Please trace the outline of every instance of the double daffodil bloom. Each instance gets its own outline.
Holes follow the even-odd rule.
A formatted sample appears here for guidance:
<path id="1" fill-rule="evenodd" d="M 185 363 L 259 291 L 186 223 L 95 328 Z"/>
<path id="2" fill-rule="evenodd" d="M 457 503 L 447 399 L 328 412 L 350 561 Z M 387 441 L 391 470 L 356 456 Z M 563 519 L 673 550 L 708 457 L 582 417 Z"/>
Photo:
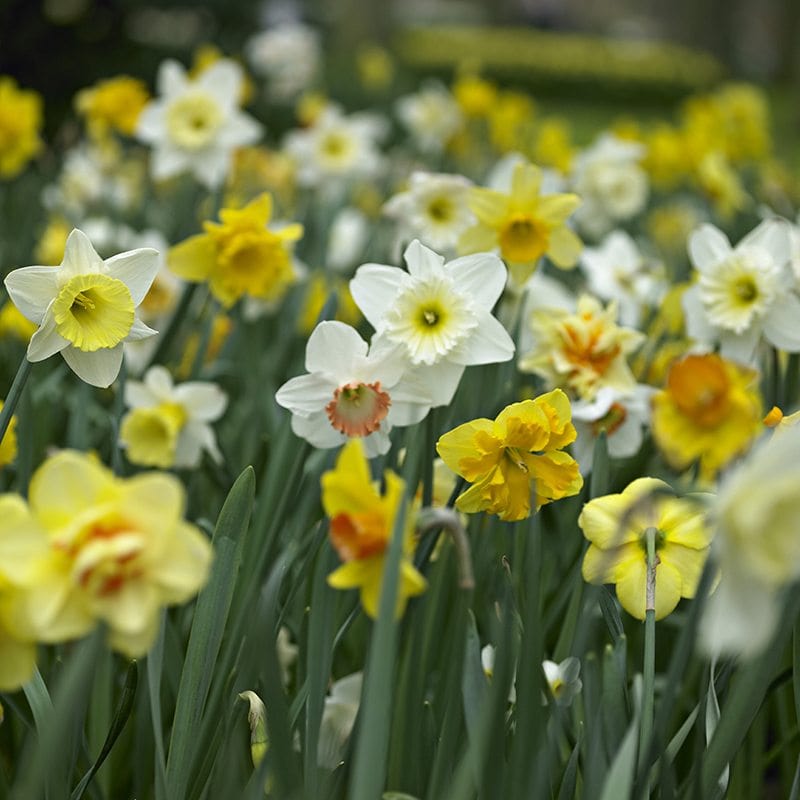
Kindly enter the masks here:
<path id="1" fill-rule="evenodd" d="M 616 583 L 617 596 L 623 608 L 634 617 L 643 621 L 646 614 L 647 549 L 647 529 L 655 528 L 655 619 L 662 619 L 673 611 L 682 597 L 689 598 L 694 596 L 709 550 L 711 534 L 706 524 L 704 510 L 699 504 L 686 498 L 676 498 L 667 483 L 653 478 L 641 478 L 634 481 L 621 493 L 596 498 L 585 505 L 577 522 L 585 536 L 591 543 L 583 560 L 582 575 L 586 581 L 593 584 Z"/>
<path id="2" fill-rule="evenodd" d="M 368 462 L 360 440 L 354 438 L 346 444 L 338 457 L 335 469 L 322 475 L 322 505 L 330 520 L 330 537 L 332 545 L 344 563 L 328 576 L 328 582 L 333 588 L 344 589 L 358 588 L 364 609 L 371 618 L 377 618 L 383 581 L 386 553 L 392 536 L 396 517 L 403 499 L 405 483 L 390 469 L 385 472 L 386 492 L 381 496 L 376 483 L 371 480 Z M 422 593 L 427 585 L 424 578 L 413 565 L 411 558 L 414 548 L 414 519 L 409 513 L 405 527 L 396 608 L 398 618 L 403 614 L 409 597 Z"/>
<path id="3" fill-rule="evenodd" d="M 75 228 L 67 239 L 63 260 L 59 267 L 31 266 L 14 270 L 5 278 L 5 285 L 13 302 L 24 316 L 39 327 L 30 340 L 26 356 L 30 362 L 38 362 L 60 352 L 71 369 L 84 381 L 94 386 L 107 387 L 117 378 L 123 357 L 123 343 L 147 338 L 157 333 L 136 317 L 135 311 L 146 295 L 159 268 L 157 251 L 151 248 L 142 248 L 122 253 L 105 260 L 100 258 L 86 235 Z"/>
<path id="4" fill-rule="evenodd" d="M 244 295 L 265 301 L 278 300 L 296 277 L 292 259 L 292 246 L 303 235 L 303 227 L 296 223 L 277 229 L 268 228 L 272 210 L 272 197 L 265 192 L 242 209 L 221 209 L 219 223 L 208 221 L 204 223 L 205 233 L 193 236 L 172 248 L 168 254 L 168 266 L 175 274 L 191 282 L 208 282 L 210 291 L 223 306 L 230 307 Z"/>
<path id="5" fill-rule="evenodd" d="M 532 504 L 537 511 L 541 506 L 552 501 L 577 494 L 583 485 L 577 462 L 562 449 L 575 440 L 576 432 L 571 422 L 570 402 L 562 390 L 558 389 L 533 399 L 507 406 L 495 420 L 477 419 L 459 426 L 441 437 L 437 444 L 437 451 L 447 466 L 473 484 L 456 502 L 456 508 L 465 513 L 489 512 L 506 521 L 522 520 L 530 516 Z"/>

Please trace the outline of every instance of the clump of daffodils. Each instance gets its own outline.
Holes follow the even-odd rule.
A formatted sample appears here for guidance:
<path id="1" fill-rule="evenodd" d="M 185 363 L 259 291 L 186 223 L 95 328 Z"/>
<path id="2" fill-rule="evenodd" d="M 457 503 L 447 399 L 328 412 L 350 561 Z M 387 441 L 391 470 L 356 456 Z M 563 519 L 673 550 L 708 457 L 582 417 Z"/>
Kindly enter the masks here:
<path id="1" fill-rule="evenodd" d="M 522 520 L 546 503 L 577 494 L 583 485 L 577 462 L 563 449 L 575 440 L 576 433 L 570 418 L 570 405 L 565 393 L 558 389 L 533 399 L 508 405 L 495 420 L 477 419 L 463 424 L 443 435 L 437 443 L 437 451 L 447 466 L 473 485 L 456 499 L 456 508 L 465 513 L 488 512 L 506 521 Z"/>
<path id="2" fill-rule="evenodd" d="M 585 505 L 577 522 L 590 544 L 582 563 L 582 574 L 585 580 L 594 584 L 615 584 L 618 601 L 628 613 L 643 621 L 648 607 L 647 588 L 647 532 L 652 530 L 655 552 L 655 594 L 653 607 L 656 620 L 664 618 L 674 610 L 680 599 L 694 596 L 709 551 L 711 533 L 706 523 L 704 507 L 691 499 L 675 497 L 670 487 L 662 481 L 651 478 L 640 478 L 635 480 L 621 493 L 596 498 Z"/>
<path id="3" fill-rule="evenodd" d="M 226 308 L 245 296 L 264 301 L 276 301 L 297 278 L 292 256 L 293 245 L 304 234 L 302 225 L 292 224 L 279 228 L 269 226 L 272 210 L 272 197 L 265 192 L 241 209 L 221 209 L 219 223 L 208 221 L 204 223 L 204 233 L 193 236 L 172 248 L 168 255 L 168 265 L 175 274 L 189 282 L 207 282 L 211 293 Z"/>
<path id="4" fill-rule="evenodd" d="M 20 173 L 28 163 L 33 158 L 41 151 L 43 144 L 40 135 L 42 124 L 42 100 L 39 94 L 31 90 L 20 89 L 12 77 L 0 76 L 0 179 L 10 179 Z"/>
<path id="5" fill-rule="evenodd" d="M 169 371 L 160 365 L 148 369 L 142 381 L 127 381 L 125 387 L 125 403 L 131 409 L 122 419 L 120 429 L 120 443 L 125 449 L 129 461 L 138 465 L 163 468 L 190 468 L 198 466 L 205 451 L 216 461 L 222 460 L 214 432 L 210 424 L 221 417 L 227 405 L 227 397 L 215 383 L 195 381 L 174 385 Z"/>
<path id="6" fill-rule="evenodd" d="M 37 363 L 59 352 L 71 369 L 84 381 L 95 386 L 107 387 L 116 379 L 122 363 L 123 343 L 147 338 L 157 333 L 138 319 L 135 312 L 150 288 L 159 266 L 157 250 L 141 248 L 120 254 L 105 260 L 101 259 L 84 232 L 74 229 L 67 240 L 63 259 L 59 267 L 33 266 L 13 270 L 5 279 L 5 285 L 13 302 L 26 318 L 38 326 L 28 345 L 27 359 Z"/>
<path id="7" fill-rule="evenodd" d="M 107 624 L 111 646 L 128 656 L 137 657 L 147 652 L 157 633 L 162 607 L 187 601 L 198 592 L 207 579 L 212 556 L 210 541 L 193 525 L 185 521 L 185 492 L 177 479 L 162 473 L 144 473 L 129 479 L 118 478 L 92 456 L 72 451 L 61 451 L 47 460 L 34 474 L 30 484 L 27 503 L 12 494 L 0 497 L 9 513 L 0 514 L 0 541 L 10 542 L 25 536 L 24 547 L 19 547 L 19 575 L 13 580 L 21 584 L 13 599 L 15 619 L 26 620 L 28 636 L 44 642 L 57 642 L 85 635 L 100 622 Z"/>
<path id="8" fill-rule="evenodd" d="M 344 564 L 328 576 L 328 583 L 335 588 L 346 589 L 358 588 L 365 612 L 372 618 L 377 618 L 387 552 L 400 506 L 404 502 L 405 484 L 394 472 L 387 470 L 384 476 L 385 490 L 382 494 L 372 479 L 361 442 L 357 439 L 350 442 L 342 449 L 334 469 L 322 474 L 322 505 L 330 521 L 330 542 Z M 409 513 L 403 535 L 403 553 L 400 564 L 400 573 L 396 603 L 396 616 L 402 616 L 409 598 L 422 593 L 426 587 L 426 581 L 413 565 L 411 558 L 414 548 L 414 517 Z"/>

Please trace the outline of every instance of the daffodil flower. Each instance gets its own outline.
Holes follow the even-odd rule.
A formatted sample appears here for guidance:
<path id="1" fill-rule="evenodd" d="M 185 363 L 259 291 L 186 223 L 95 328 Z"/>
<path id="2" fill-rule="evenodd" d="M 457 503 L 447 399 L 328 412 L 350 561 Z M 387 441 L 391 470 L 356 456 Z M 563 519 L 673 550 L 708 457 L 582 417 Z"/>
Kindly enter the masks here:
<path id="1" fill-rule="evenodd" d="M 384 573 L 385 559 L 404 492 L 405 484 L 394 472 L 387 470 L 384 476 L 386 486 L 385 493 L 381 494 L 372 479 L 361 441 L 353 440 L 344 447 L 337 460 L 335 469 L 324 473 L 321 480 L 323 509 L 330 519 L 330 537 L 332 545 L 344 563 L 328 576 L 328 583 L 335 588 L 342 589 L 359 588 L 363 608 L 371 618 L 377 618 Z M 403 534 L 403 548 L 395 612 L 398 617 L 404 612 L 408 599 L 423 592 L 427 585 L 425 579 L 415 568 L 411 560 L 414 548 L 414 518 L 409 514 Z"/>
<path id="2" fill-rule="evenodd" d="M 5 284 L 11 299 L 24 316 L 39 327 L 30 340 L 26 356 L 30 362 L 37 362 L 59 353 L 81 379 L 94 386 L 107 387 L 117 378 L 123 357 L 123 343 L 146 338 L 157 333 L 136 317 L 135 312 L 150 288 L 159 266 L 158 253 L 150 248 L 141 248 L 114 256 L 105 260 L 101 259 L 84 233 L 76 228 L 68 237 L 62 262 L 59 267 L 31 266 L 15 270 L 6 277 Z"/>
<path id="3" fill-rule="evenodd" d="M 709 550 L 711 533 L 706 523 L 703 506 L 686 498 L 676 498 L 667 483 L 653 478 L 641 478 L 635 480 L 621 493 L 596 498 L 585 505 L 578 520 L 579 526 L 591 544 L 584 557 L 581 573 L 587 582 L 595 584 L 616 583 L 617 597 L 625 610 L 637 619 L 645 620 L 646 607 L 647 548 L 646 541 L 648 529 L 655 529 L 655 619 L 662 619 L 673 611 L 682 597 L 689 598 L 694 596 Z"/>
<path id="4" fill-rule="evenodd" d="M 444 258 L 415 240 L 404 252 L 409 272 L 396 267 L 368 264 L 360 267 L 350 284 L 352 297 L 380 338 L 401 347 L 419 380 L 429 387 L 434 406 L 446 405 L 451 401 L 466 366 L 506 361 L 513 357 L 514 344 L 504 327 L 490 313 L 505 287 L 506 270 L 500 259 L 489 253 L 463 257 L 445 264 Z"/>
<path id="5" fill-rule="evenodd" d="M 446 465 L 474 485 L 456 499 L 456 508 L 466 513 L 486 512 L 496 514 L 504 521 L 516 521 L 529 517 L 534 503 L 536 509 L 549 502 L 577 494 L 584 484 L 577 463 L 563 448 L 575 440 L 576 432 L 570 420 L 570 403 L 563 391 L 557 389 L 534 399 L 508 405 L 495 420 L 477 419 L 463 424 L 443 435 L 437 443 L 437 451 Z"/>

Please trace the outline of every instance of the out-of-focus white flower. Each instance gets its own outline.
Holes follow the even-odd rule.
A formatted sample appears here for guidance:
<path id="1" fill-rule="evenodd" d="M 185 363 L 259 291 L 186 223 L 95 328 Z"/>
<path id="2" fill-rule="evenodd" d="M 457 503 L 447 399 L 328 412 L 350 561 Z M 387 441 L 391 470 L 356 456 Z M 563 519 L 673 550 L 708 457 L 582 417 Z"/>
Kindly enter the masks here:
<path id="1" fill-rule="evenodd" d="M 575 214 L 575 219 L 581 229 L 591 236 L 600 237 L 618 223 L 631 219 L 644 209 L 650 191 L 647 175 L 640 163 L 646 149 L 638 143 L 623 141 L 609 134 L 602 134 L 591 147 L 580 153 L 576 160 L 573 178 L 573 189 L 582 199 L 582 204 Z"/>
<path id="2" fill-rule="evenodd" d="M 191 468 L 198 466 L 204 450 L 216 461 L 222 460 L 211 424 L 221 417 L 227 406 L 227 395 L 214 383 L 193 381 L 175 385 L 169 372 L 164 366 L 152 366 L 145 375 L 143 382 L 129 380 L 125 386 L 125 403 L 131 410 L 121 419 L 120 442 L 127 452 L 128 459 L 133 463 L 145 466 Z"/>
<path id="3" fill-rule="evenodd" d="M 793 292 L 794 282 L 789 266 L 791 250 L 788 222 L 774 219 L 762 222 L 733 248 L 725 235 L 712 225 L 706 224 L 694 231 L 689 239 L 689 253 L 699 276 L 698 283 L 684 293 L 683 304 L 688 335 L 701 346 L 710 348 L 718 342 L 722 356 L 745 363 L 752 363 L 762 336 L 775 347 L 790 352 L 800 352 L 800 298 Z"/>
<path id="4" fill-rule="evenodd" d="M 493 679 L 494 666 L 496 654 L 495 646 L 489 644 L 484 646 L 481 650 L 481 661 L 484 673 L 489 680 Z M 516 702 L 516 688 L 515 684 L 516 676 L 516 672 L 509 689 L 508 702 L 512 704 Z"/>
<path id="5" fill-rule="evenodd" d="M 326 267 L 340 273 L 349 273 L 363 257 L 363 253 L 370 233 L 368 221 L 364 214 L 356 208 L 346 207 L 337 213 L 331 225 L 328 235 L 328 241 L 326 257 Z"/>
<path id="6" fill-rule="evenodd" d="M 419 149 L 428 153 L 438 153 L 442 151 L 449 140 L 459 131 L 464 121 L 459 105 L 448 89 L 438 82 L 428 82 L 416 93 L 402 97 L 397 101 L 396 110 L 398 118 L 411 135 Z"/>
<path id="7" fill-rule="evenodd" d="M 157 333 L 137 318 L 135 311 L 149 290 L 158 268 L 158 252 L 144 248 L 122 253 L 105 260 L 101 259 L 84 233 L 76 228 L 68 237 L 60 267 L 32 266 L 13 270 L 5 279 L 5 285 L 13 302 L 24 316 L 39 327 L 30 340 L 27 353 L 28 361 L 38 362 L 60 352 L 71 369 L 85 382 L 98 387 L 107 387 L 116 379 L 122 363 L 123 343 L 153 336 Z"/>
<path id="8" fill-rule="evenodd" d="M 189 171 L 203 184 L 212 189 L 221 185 L 230 170 L 233 149 L 256 143 L 262 135 L 262 125 L 237 107 L 244 73 L 234 61 L 221 59 L 207 68 L 194 80 L 190 79 L 181 65 L 170 59 L 162 63 L 158 75 L 159 98 L 152 101 L 143 109 L 138 120 L 136 134 L 139 139 L 152 147 L 150 167 L 153 179 L 161 180 Z"/>
<path id="9" fill-rule="evenodd" d="M 337 681 L 331 686 L 330 694 L 326 698 L 319 734 L 317 760 L 319 766 L 329 769 L 335 769 L 343 759 L 347 742 L 351 733 L 359 709 L 363 679 L 362 672 L 356 672 Z"/>
<path id="10" fill-rule="evenodd" d="M 292 666 L 297 659 L 298 651 L 298 645 L 291 643 L 291 634 L 289 630 L 286 626 L 281 626 L 278 632 L 276 643 L 276 649 L 282 675 L 283 686 L 288 685 L 291 676 L 290 671 Z"/>
<path id="11" fill-rule="evenodd" d="M 387 132 L 386 121 L 378 115 L 365 112 L 345 116 L 337 105 L 329 104 L 319 115 L 309 129 L 290 131 L 284 142 L 285 151 L 296 161 L 298 182 L 303 186 L 314 186 L 331 181 L 375 177 L 383 171 L 383 159 L 377 146 Z"/>
<path id="12" fill-rule="evenodd" d="M 312 27 L 296 22 L 287 22 L 260 32 L 249 39 L 245 46 L 245 55 L 256 74 L 267 79 L 269 93 L 275 100 L 288 100 L 294 97 L 312 85 L 318 72 L 322 55 L 319 33 Z"/>
<path id="13" fill-rule="evenodd" d="M 629 392 L 622 392 L 610 387 L 601 387 L 592 401 L 577 400 L 572 402 L 572 420 L 577 432 L 577 438 L 573 445 L 573 454 L 579 465 L 581 473 L 585 476 L 591 469 L 595 443 L 601 432 L 606 432 L 609 456 L 616 458 L 625 458 L 635 455 L 640 449 L 643 439 L 643 432 L 650 424 L 650 398 L 655 390 L 651 387 L 639 384 Z"/>
<path id="14" fill-rule="evenodd" d="M 505 287 L 507 273 L 502 261 L 495 255 L 488 253 L 466 256 L 445 264 L 445 259 L 416 240 L 408 246 L 404 255 L 408 271 L 396 267 L 373 264 L 361 265 L 350 284 L 352 297 L 381 340 L 400 346 L 407 360 L 414 368 L 414 375 L 430 390 L 434 407 L 450 403 L 466 366 L 507 361 L 514 356 L 514 343 L 503 326 L 490 313 Z"/>
<path id="15" fill-rule="evenodd" d="M 580 672 L 580 660 L 575 657 L 569 657 L 559 664 L 548 660 L 544 661 L 542 665 L 550 690 L 557 705 L 564 707 L 570 706 L 573 700 L 580 692 L 582 688 L 582 682 L 579 676 Z M 548 698 L 544 698 L 546 703 Z"/>
<path id="16" fill-rule="evenodd" d="M 625 231 L 615 230 L 608 235 L 597 248 L 585 247 L 580 256 L 580 262 L 587 277 L 589 288 L 596 295 L 606 301 L 614 300 L 618 302 L 620 321 L 624 325 L 637 327 L 641 321 L 643 308 L 653 307 L 666 288 L 663 277 L 643 256 L 633 239 Z"/>
<path id="17" fill-rule="evenodd" d="M 416 171 L 410 176 L 408 189 L 390 198 L 383 208 L 384 213 L 398 222 L 398 239 L 402 241 L 417 238 L 424 244 L 439 252 L 454 250 L 459 238 L 466 229 L 475 223 L 475 218 L 468 206 L 468 190 L 472 183 L 461 175 L 439 174 Z"/>
<path id="18" fill-rule="evenodd" d="M 710 654 L 736 654 L 749 658 L 759 653 L 769 642 L 781 610 L 781 589 L 800 578 L 800 462 L 797 456 L 800 451 L 800 426 L 789 426 L 783 433 L 765 439 L 722 483 L 718 494 L 712 504 L 710 515 L 717 532 L 712 552 L 720 568 L 721 581 L 709 599 L 701 625 L 701 645 Z"/>
<path id="19" fill-rule="evenodd" d="M 392 427 L 415 424 L 426 416 L 431 406 L 431 399 L 422 385 L 406 378 L 407 362 L 400 346 L 368 349 L 368 345 L 352 327 L 338 321 L 325 321 L 316 326 L 307 343 L 305 364 L 308 374 L 290 379 L 276 393 L 276 402 L 292 412 L 291 426 L 295 434 L 319 448 L 335 448 L 353 437 L 362 437 L 366 454 L 369 458 L 388 452 L 391 445 L 389 434 Z"/>

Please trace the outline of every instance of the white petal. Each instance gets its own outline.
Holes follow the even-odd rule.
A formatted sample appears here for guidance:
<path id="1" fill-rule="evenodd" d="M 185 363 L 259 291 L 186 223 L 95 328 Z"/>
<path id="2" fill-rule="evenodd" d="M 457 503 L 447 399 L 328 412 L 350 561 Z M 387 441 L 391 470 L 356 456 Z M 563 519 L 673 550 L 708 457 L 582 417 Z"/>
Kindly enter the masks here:
<path id="1" fill-rule="evenodd" d="M 148 326 L 138 318 L 135 318 L 130 330 L 124 341 L 129 342 L 142 340 L 158 334 L 158 332 Z"/>
<path id="2" fill-rule="evenodd" d="M 166 137 L 165 116 L 165 104 L 161 101 L 157 100 L 149 103 L 140 113 L 136 125 L 136 135 L 140 140 L 151 144 L 160 140 Z"/>
<path id="3" fill-rule="evenodd" d="M 337 386 L 335 382 L 324 379 L 318 374 L 310 374 L 292 378 L 280 387 L 277 392 L 275 398 L 278 404 L 296 414 L 304 416 L 322 412 L 325 407 L 332 399 Z"/>
<path id="4" fill-rule="evenodd" d="M 187 170 L 191 162 L 191 158 L 186 152 L 171 145 L 161 143 L 151 152 L 150 161 L 150 168 L 153 179 L 157 181 L 168 179 Z"/>
<path id="5" fill-rule="evenodd" d="M 425 278 L 435 275 L 441 272 L 444 264 L 444 258 L 431 249 L 422 244 L 419 240 L 415 239 L 409 244 L 404 253 L 404 259 L 407 265 L 409 273 L 414 277 Z"/>
<path id="6" fill-rule="evenodd" d="M 307 417 L 293 414 L 291 421 L 292 431 L 299 437 L 305 439 L 314 447 L 325 449 L 339 446 L 347 441 L 347 437 L 332 427 L 324 411 Z"/>
<path id="7" fill-rule="evenodd" d="M 225 179 L 231 163 L 231 152 L 227 149 L 214 147 L 204 151 L 201 157 L 192 158 L 189 165 L 196 178 L 209 189 L 215 189 L 221 185 Z"/>
<path id="8" fill-rule="evenodd" d="M 118 376 L 121 367 L 123 355 L 123 345 L 121 343 L 112 348 L 106 348 L 91 352 L 85 352 L 71 346 L 61 350 L 62 355 L 69 366 L 81 380 L 91 385 L 103 388 L 110 386 Z"/>
<path id="9" fill-rule="evenodd" d="M 185 468 L 195 467 L 201 462 L 203 449 L 207 450 L 216 462 L 221 461 L 221 455 L 218 449 L 213 431 L 207 424 L 198 422 L 189 422 L 181 430 L 176 446 L 174 463 L 176 467 Z"/>
<path id="10" fill-rule="evenodd" d="M 601 387 L 597 392 L 594 399 L 591 402 L 582 400 L 572 402 L 572 419 L 590 422 L 600 419 L 607 414 L 616 398 L 618 394 L 616 390 L 610 387 Z"/>
<path id="11" fill-rule="evenodd" d="M 113 256 L 105 261 L 106 269 L 110 276 L 122 281 L 129 289 L 135 307 L 139 305 L 146 295 L 159 269 L 159 253 L 153 248 L 139 248 Z"/>
<path id="12" fill-rule="evenodd" d="M 449 361 L 442 361 L 432 366 L 422 365 L 413 368 L 408 374 L 408 380 L 417 380 L 425 389 L 432 401 L 433 408 L 450 404 L 466 367 Z"/>
<path id="13" fill-rule="evenodd" d="M 172 97 L 184 92 L 188 83 L 186 73 L 182 65 L 175 60 L 170 59 L 161 63 L 157 78 L 157 86 L 159 94 L 166 97 Z"/>
<path id="14" fill-rule="evenodd" d="M 399 268 L 376 264 L 366 264 L 359 267 L 349 285 L 351 296 L 363 315 L 376 331 L 381 331 L 383 317 L 396 300 L 398 294 L 409 281 L 409 275 Z"/>
<path id="15" fill-rule="evenodd" d="M 69 235 L 66 242 L 64 256 L 61 268 L 67 276 L 104 272 L 103 261 L 97 253 L 86 234 L 76 228 Z"/>
<path id="16" fill-rule="evenodd" d="M 56 325 L 52 313 L 46 313 L 41 326 L 32 336 L 27 349 L 27 359 L 32 362 L 41 361 L 70 346 L 70 342 L 59 334 L 56 330 Z"/>
<path id="17" fill-rule="evenodd" d="M 31 266 L 13 270 L 5 279 L 5 285 L 11 299 L 16 307 L 27 319 L 36 324 L 41 324 L 42 319 L 49 304 L 55 297 L 58 291 L 58 268 L 45 266 Z"/>
<path id="18" fill-rule="evenodd" d="M 341 376 L 346 379 L 352 368 L 354 360 L 359 356 L 363 357 L 367 355 L 368 346 L 355 329 L 344 323 L 336 321 L 324 321 L 319 323 L 310 336 L 307 344 L 305 364 L 307 371 L 311 373 L 318 372 L 336 376 Z"/>
<path id="19" fill-rule="evenodd" d="M 767 313 L 764 324 L 764 335 L 776 348 L 790 352 L 800 352 L 800 300 L 795 294 L 786 294 L 771 307 Z"/>
<path id="20" fill-rule="evenodd" d="M 467 366 L 472 365 L 496 363 L 508 361 L 513 357 L 515 351 L 514 342 L 502 324 L 484 309 L 476 314 L 479 320 L 478 326 L 465 341 L 449 354 L 448 358 L 455 363 Z"/>
<path id="21" fill-rule="evenodd" d="M 615 458 L 625 458 L 636 454 L 639 450 L 641 446 L 643 438 L 643 434 L 641 421 L 633 415 L 628 414 L 620 427 L 609 436 L 608 441 L 608 451 L 611 456 Z"/>
<path id="22" fill-rule="evenodd" d="M 688 337 L 699 343 L 707 345 L 715 341 L 719 335 L 718 330 L 710 324 L 700 294 L 699 285 L 694 285 L 685 291 L 681 299 L 684 313 L 684 321 Z"/>
<path id="23" fill-rule="evenodd" d="M 444 268 L 447 273 L 451 275 L 460 293 L 468 294 L 476 305 L 490 311 L 494 306 L 504 290 L 507 280 L 507 271 L 505 265 L 499 257 L 491 253 L 479 253 L 456 259 L 446 264 Z"/>
<path id="24" fill-rule="evenodd" d="M 391 441 L 389 435 L 391 427 L 386 419 L 381 423 L 381 427 L 371 434 L 362 438 L 366 458 L 370 459 L 380 455 L 386 454 L 391 448 Z"/>
<path id="25" fill-rule="evenodd" d="M 237 63 L 228 59 L 222 59 L 212 64 L 204 70 L 196 80 L 195 85 L 204 89 L 210 93 L 228 112 L 237 105 L 243 79 L 243 71 Z"/>
<path id="26" fill-rule="evenodd" d="M 774 261 L 779 267 L 788 263 L 791 257 L 791 245 L 789 223 L 781 219 L 766 219 L 740 241 L 736 249 L 746 246 L 751 246 L 765 249 L 772 257 Z"/>
<path id="27" fill-rule="evenodd" d="M 216 138 L 216 144 L 223 148 L 236 148 L 254 144 L 259 141 L 264 131 L 264 127 L 252 117 L 244 112 L 235 111 L 225 125 L 220 129 Z"/>
<path id="28" fill-rule="evenodd" d="M 174 386 L 171 374 L 167 368 L 161 365 L 155 365 L 148 370 L 144 378 L 144 384 L 153 396 L 163 402 L 171 402 L 174 398 Z"/>
<path id="29" fill-rule="evenodd" d="M 703 272 L 726 258 L 732 251 L 728 238 L 717 228 L 709 224 L 705 224 L 693 231 L 689 238 L 688 247 L 691 260 L 694 266 L 698 271 Z"/>
<path id="30" fill-rule="evenodd" d="M 227 407 L 228 397 L 216 384 L 201 382 L 187 382 L 178 386 L 175 391 L 175 397 L 187 410 L 191 419 L 200 422 L 209 422 L 214 421 L 221 417 Z"/>
<path id="31" fill-rule="evenodd" d="M 747 365 L 755 365 L 756 353 L 760 332 L 754 325 L 739 335 L 726 331 L 721 331 L 719 336 L 720 346 L 720 354 L 725 358 Z"/>
<path id="32" fill-rule="evenodd" d="M 125 405 L 130 408 L 147 408 L 158 404 L 160 398 L 153 393 L 145 384 L 139 381 L 126 380 L 124 390 L 124 397 Z"/>

